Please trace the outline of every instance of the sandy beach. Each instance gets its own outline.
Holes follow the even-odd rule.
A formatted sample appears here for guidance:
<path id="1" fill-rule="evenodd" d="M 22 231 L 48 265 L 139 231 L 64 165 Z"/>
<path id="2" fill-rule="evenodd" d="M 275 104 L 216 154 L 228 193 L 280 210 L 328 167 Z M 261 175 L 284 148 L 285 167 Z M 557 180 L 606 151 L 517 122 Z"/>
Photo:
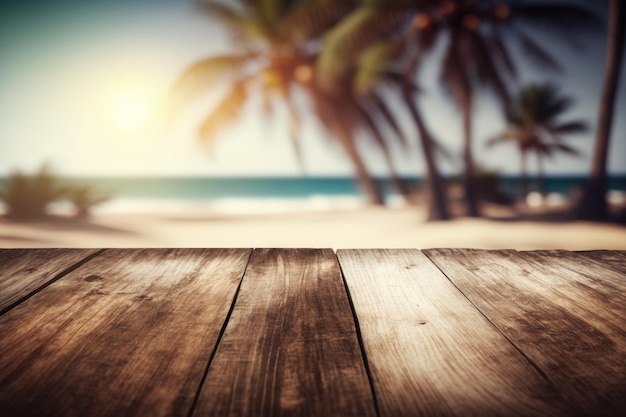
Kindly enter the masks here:
<path id="1" fill-rule="evenodd" d="M 523 220 L 503 216 L 499 219 L 480 219 L 460 218 L 447 222 L 425 222 L 425 213 L 419 208 L 407 207 L 398 209 L 364 208 L 356 210 L 295 212 L 268 214 L 224 214 L 205 210 L 162 213 L 95 213 L 87 222 L 60 218 L 35 222 L 16 222 L 0 219 L 0 248 L 52 247 L 311 247 L 352 248 L 424 248 L 453 247 L 495 249 L 511 248 L 521 250 L 544 249 L 588 250 L 595 249 L 611 249 L 626 250 L 626 227 L 610 224 L 600 224 L 585 222 L 554 222 Z"/>

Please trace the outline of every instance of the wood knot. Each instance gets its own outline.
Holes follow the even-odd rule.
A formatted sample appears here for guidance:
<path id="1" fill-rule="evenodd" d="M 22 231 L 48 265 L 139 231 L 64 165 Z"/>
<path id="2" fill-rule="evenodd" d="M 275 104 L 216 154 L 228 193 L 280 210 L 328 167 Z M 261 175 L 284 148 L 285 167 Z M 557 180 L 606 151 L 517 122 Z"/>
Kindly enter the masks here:
<path id="1" fill-rule="evenodd" d="M 85 276 L 84 281 L 90 282 L 101 281 L 105 280 L 104 279 L 104 278 L 98 275 L 90 275 L 86 277 Z"/>
<path id="2" fill-rule="evenodd" d="M 426 320 L 420 319 L 422 320 L 417 320 L 417 325 L 426 325 L 428 322 Z"/>

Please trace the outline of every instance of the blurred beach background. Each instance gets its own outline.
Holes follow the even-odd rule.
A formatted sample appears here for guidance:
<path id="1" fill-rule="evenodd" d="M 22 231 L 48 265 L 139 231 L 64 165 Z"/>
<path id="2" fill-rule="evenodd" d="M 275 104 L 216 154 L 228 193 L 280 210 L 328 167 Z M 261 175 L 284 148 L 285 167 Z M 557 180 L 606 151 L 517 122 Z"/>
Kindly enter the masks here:
<path id="1" fill-rule="evenodd" d="M 453 247 L 533 249 L 626 249 L 626 93 L 623 65 L 613 69 L 615 48 L 623 52 L 623 28 L 615 38 L 611 16 L 624 12 L 611 1 L 435 1 L 145 0 L 77 1 L 5 0 L 0 7 L 0 247 L 317 247 L 348 248 Z"/>

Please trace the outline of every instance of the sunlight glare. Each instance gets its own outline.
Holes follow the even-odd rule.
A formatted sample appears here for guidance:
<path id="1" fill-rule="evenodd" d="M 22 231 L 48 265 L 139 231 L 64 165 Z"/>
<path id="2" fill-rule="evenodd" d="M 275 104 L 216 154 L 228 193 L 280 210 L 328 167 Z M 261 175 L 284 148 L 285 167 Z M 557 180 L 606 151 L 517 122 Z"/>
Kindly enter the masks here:
<path id="1" fill-rule="evenodd" d="M 133 94 L 123 94 L 114 102 L 111 115 L 114 125 L 121 131 L 125 133 L 134 133 L 142 130 L 147 127 L 151 111 L 151 107 L 149 101 L 144 97 Z"/>

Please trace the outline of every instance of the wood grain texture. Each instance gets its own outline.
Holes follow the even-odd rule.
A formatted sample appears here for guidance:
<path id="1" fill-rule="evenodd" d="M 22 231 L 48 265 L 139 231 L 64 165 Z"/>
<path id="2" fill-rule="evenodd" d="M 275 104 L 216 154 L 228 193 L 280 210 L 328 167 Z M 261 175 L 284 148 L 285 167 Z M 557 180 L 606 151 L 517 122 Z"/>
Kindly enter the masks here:
<path id="1" fill-rule="evenodd" d="M 626 415 L 626 294 L 623 286 L 624 276 L 616 271 L 598 266 L 574 253 L 556 252 L 546 253 L 441 249 L 425 251 L 428 255 L 468 298 L 517 346 L 552 380 L 567 399 L 585 414 L 596 416 Z"/>
<path id="2" fill-rule="evenodd" d="M 237 289 L 249 256 L 248 250 L 156 249 L 110 249 L 77 270 L 62 278 L 0 317 L 0 408 L 3 416 L 186 416 L 189 412 Z"/>
<path id="3" fill-rule="evenodd" d="M 595 261 L 599 263 L 603 266 L 613 269 L 626 275 L 626 251 L 593 250 L 591 251 L 587 251 L 575 252 L 577 256 L 584 257 Z"/>
<path id="4" fill-rule="evenodd" d="M 278 250 L 265 249 L 254 251 L 241 287 L 232 315 L 211 365 L 193 416 L 375 416 L 375 408 L 359 346 L 354 322 L 336 258 L 331 250 L 283 249 Z"/>
<path id="5" fill-rule="evenodd" d="M 46 285 L 98 252 L 96 249 L 0 249 L 0 314 L 2 314 Z"/>
<path id="6" fill-rule="evenodd" d="M 408 250 L 341 250 L 337 253 L 355 309 L 380 411 L 381 417 L 426 415 L 431 416 L 524 416 L 567 415 L 571 414 L 553 386 L 540 375 L 527 361 L 481 314 L 420 251 Z"/>

